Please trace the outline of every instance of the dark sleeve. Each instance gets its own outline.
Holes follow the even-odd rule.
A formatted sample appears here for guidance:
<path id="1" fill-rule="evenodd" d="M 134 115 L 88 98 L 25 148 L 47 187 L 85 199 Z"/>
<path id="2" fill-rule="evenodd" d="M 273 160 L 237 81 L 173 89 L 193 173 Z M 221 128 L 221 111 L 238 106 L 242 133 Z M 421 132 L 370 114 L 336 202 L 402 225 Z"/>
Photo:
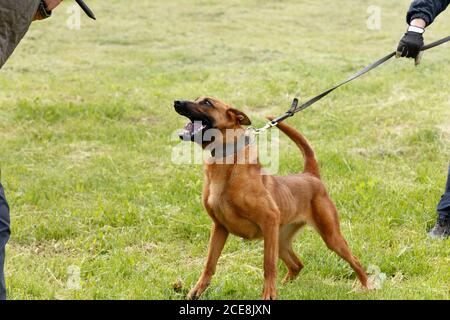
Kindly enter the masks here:
<path id="1" fill-rule="evenodd" d="M 27 31 L 37 11 L 39 0 L 0 0 L 0 68 L 1 68 L 19 43 Z"/>
<path id="2" fill-rule="evenodd" d="M 407 23 L 409 24 L 413 19 L 420 18 L 424 20 L 428 26 L 433 23 L 433 22 L 438 15 L 446 9 L 450 2 L 450 0 L 415 0 L 411 5 L 409 10 L 407 14 Z"/>

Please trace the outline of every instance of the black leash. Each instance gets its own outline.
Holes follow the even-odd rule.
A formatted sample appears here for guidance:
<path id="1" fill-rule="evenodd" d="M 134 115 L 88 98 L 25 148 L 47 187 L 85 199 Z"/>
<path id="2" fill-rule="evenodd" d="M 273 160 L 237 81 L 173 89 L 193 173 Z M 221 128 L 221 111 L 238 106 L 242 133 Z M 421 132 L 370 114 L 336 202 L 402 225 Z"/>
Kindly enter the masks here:
<path id="1" fill-rule="evenodd" d="M 75 0 L 82 9 L 86 14 L 89 17 L 94 20 L 96 20 L 96 18 L 93 12 L 92 11 L 83 0 Z"/>
<path id="2" fill-rule="evenodd" d="M 396 56 L 396 52 L 393 52 L 380 59 L 361 70 L 351 76 L 346 80 L 323 92 L 307 101 L 299 106 L 297 97 L 294 99 L 290 108 L 286 113 L 269 122 L 263 127 L 259 129 L 253 129 L 257 135 L 277 125 L 278 123 L 283 121 L 290 117 L 294 116 L 296 113 L 306 109 L 340 87 L 358 78 L 388 61 L 395 56 Z M 450 41 L 450 36 L 442 39 L 434 42 L 427 45 L 422 48 L 422 52 L 433 48 L 443 44 Z"/>

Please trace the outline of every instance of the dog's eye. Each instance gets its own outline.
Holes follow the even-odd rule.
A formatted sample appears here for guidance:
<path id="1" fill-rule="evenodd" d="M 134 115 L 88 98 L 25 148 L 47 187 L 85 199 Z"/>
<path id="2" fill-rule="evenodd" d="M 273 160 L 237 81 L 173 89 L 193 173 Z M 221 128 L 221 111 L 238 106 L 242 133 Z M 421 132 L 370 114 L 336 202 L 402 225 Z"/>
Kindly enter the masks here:
<path id="1" fill-rule="evenodd" d="M 212 107 L 213 106 L 211 102 L 208 100 L 204 100 L 203 103 L 208 106 Z"/>

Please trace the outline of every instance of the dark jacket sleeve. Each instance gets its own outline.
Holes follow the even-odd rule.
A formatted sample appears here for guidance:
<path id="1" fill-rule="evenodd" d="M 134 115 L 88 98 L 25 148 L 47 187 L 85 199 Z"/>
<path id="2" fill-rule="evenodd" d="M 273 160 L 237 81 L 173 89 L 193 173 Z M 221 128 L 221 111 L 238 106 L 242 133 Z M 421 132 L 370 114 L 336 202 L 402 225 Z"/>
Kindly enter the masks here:
<path id="1" fill-rule="evenodd" d="M 39 0 L 0 0 L 0 68 L 1 68 L 19 43 L 27 31 L 37 11 Z"/>
<path id="2" fill-rule="evenodd" d="M 424 20 L 428 26 L 433 22 L 438 15 L 446 9 L 450 2 L 450 0 L 414 0 L 407 14 L 407 23 L 409 24 L 413 19 L 420 18 Z"/>

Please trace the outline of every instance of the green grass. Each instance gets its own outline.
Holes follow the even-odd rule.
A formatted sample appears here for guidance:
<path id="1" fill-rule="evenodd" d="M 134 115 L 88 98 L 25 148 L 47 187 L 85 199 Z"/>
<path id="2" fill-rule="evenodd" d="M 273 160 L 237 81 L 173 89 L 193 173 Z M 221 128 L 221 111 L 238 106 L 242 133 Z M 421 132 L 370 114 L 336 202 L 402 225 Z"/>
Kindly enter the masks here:
<path id="1" fill-rule="evenodd" d="M 174 98 L 192 99 L 204 94 L 216 96 L 245 111 L 257 126 L 263 123 L 265 115 L 283 113 L 294 96 L 310 97 L 394 49 L 405 28 L 404 16 L 410 1 L 328 1 L 325 5 L 313 0 L 257 1 L 182 0 L 126 2 L 128 1 L 89 1 L 99 19 L 94 23 L 85 18 L 79 32 L 65 28 L 67 2 L 57 9 L 52 19 L 35 24 L 0 74 L 0 160 L 3 180 L 12 209 L 12 237 L 7 249 L 6 272 L 10 299 L 181 299 L 198 278 L 206 257 L 210 220 L 201 205 L 202 168 L 197 165 L 176 165 L 171 162 L 172 133 L 185 122 L 171 109 Z M 387 277 L 382 289 L 366 293 L 355 291 L 355 275 L 345 263 L 329 251 L 315 232 L 305 228 L 294 244 L 306 267 L 295 282 L 279 287 L 279 299 L 450 299 L 450 242 L 430 241 L 425 232 L 434 222 L 436 205 L 443 190 L 450 149 L 449 44 L 427 52 L 420 67 L 407 60 L 392 61 L 333 94 L 288 122 L 307 135 L 319 157 L 324 180 L 340 212 L 343 231 L 352 249 L 364 265 L 377 265 Z M 231 237 L 218 264 L 218 271 L 204 299 L 259 299 L 262 288 L 262 244 Z M 293 144 L 282 136 L 280 174 L 300 171 L 303 165 Z M 382 28 L 378 32 L 366 29 L 367 7 L 373 4 L 382 8 Z M 450 24 L 447 12 L 426 33 L 427 42 L 447 36 Z M 82 291 L 66 288 L 70 265 L 80 266 Z M 181 292 L 173 291 L 172 284 L 180 280 L 183 286 Z M 287 269 L 280 263 L 279 280 Z"/>

